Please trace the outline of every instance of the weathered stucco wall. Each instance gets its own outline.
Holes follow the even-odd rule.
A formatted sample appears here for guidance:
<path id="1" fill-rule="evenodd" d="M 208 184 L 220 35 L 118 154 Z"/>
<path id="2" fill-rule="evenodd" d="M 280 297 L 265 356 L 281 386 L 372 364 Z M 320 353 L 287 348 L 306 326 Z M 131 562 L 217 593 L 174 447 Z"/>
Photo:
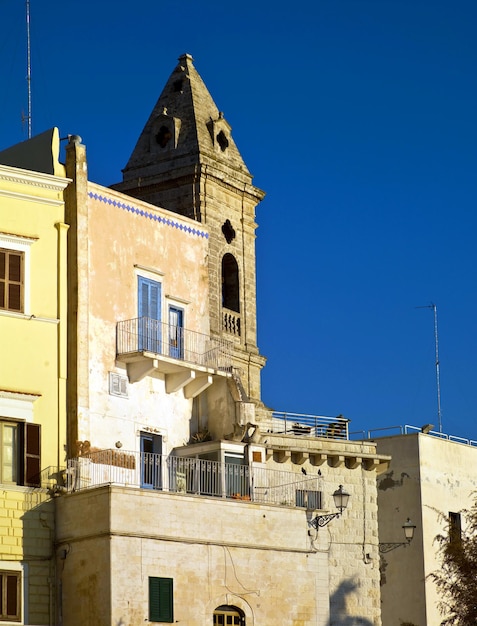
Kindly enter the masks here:
<path id="1" fill-rule="evenodd" d="M 88 195 L 88 276 L 88 302 L 80 302 L 80 307 L 88 307 L 83 313 L 88 319 L 88 373 L 82 379 L 87 387 L 79 394 L 79 398 L 88 401 L 79 405 L 78 440 L 89 440 L 92 448 L 112 448 L 119 439 L 125 450 L 139 451 L 138 430 L 151 429 L 165 438 L 165 452 L 189 440 L 192 400 L 185 398 L 182 390 L 166 394 L 164 374 L 155 373 L 138 382 L 127 384 L 127 398 L 111 396 L 109 392 L 109 372 L 115 372 L 127 377 L 125 365 L 116 361 L 116 335 L 118 322 L 138 317 L 138 275 L 161 283 L 161 299 L 162 321 L 167 322 L 168 304 L 180 306 L 184 311 L 184 328 L 208 335 L 208 282 L 207 265 L 208 235 L 206 229 L 194 222 L 90 183 Z"/>

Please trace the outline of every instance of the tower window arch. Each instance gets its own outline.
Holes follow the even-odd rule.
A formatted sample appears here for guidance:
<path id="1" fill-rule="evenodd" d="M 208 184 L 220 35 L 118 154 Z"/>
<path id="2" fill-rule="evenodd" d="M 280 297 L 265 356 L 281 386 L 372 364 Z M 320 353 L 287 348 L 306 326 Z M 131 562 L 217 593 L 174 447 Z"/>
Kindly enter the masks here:
<path id="1" fill-rule="evenodd" d="M 239 274 L 237 261 L 233 255 L 227 252 L 222 259 L 222 306 L 238 313 L 240 312 L 239 289 Z"/>

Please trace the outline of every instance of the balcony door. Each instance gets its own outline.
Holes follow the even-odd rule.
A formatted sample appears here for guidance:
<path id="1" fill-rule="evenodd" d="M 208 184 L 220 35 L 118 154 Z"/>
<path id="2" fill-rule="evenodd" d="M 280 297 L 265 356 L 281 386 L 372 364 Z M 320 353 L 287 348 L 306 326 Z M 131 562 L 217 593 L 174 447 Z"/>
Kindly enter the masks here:
<path id="1" fill-rule="evenodd" d="M 149 489 L 162 489 L 162 436 L 150 433 L 142 432 L 140 436 L 141 466 L 141 487 Z"/>
<path id="2" fill-rule="evenodd" d="M 161 348 L 161 283 L 139 276 L 138 283 L 138 351 L 148 351 L 160 354 L 162 353 Z"/>
<path id="3" fill-rule="evenodd" d="M 172 358 L 183 359 L 184 357 L 184 339 L 183 316 L 183 309 L 173 306 L 169 306 L 169 353 Z"/>
<path id="4" fill-rule="evenodd" d="M 225 479 L 226 495 L 229 497 L 233 497 L 248 498 L 250 493 L 249 486 L 249 470 L 248 466 L 244 464 L 244 459 L 242 455 L 236 455 L 229 453 L 225 453 Z"/>

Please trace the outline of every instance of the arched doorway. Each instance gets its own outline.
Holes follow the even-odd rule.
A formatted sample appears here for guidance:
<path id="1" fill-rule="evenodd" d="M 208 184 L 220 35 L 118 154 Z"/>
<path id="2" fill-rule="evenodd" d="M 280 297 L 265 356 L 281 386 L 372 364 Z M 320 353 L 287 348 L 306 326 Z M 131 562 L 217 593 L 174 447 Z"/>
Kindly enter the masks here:
<path id="1" fill-rule="evenodd" d="M 243 612 L 239 608 L 232 606 L 225 605 L 221 605 L 215 609 L 213 616 L 213 626 L 227 626 L 232 625 L 245 626 L 245 616 Z"/>

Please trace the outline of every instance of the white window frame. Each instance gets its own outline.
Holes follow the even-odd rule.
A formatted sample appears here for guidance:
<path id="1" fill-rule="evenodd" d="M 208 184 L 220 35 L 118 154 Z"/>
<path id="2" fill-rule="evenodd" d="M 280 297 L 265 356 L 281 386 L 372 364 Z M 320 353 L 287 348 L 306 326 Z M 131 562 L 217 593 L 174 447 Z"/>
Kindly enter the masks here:
<path id="1" fill-rule="evenodd" d="M 128 377 L 115 372 L 109 372 L 109 394 L 117 397 L 128 398 Z"/>
<path id="2" fill-rule="evenodd" d="M 0 620 L 0 626 L 16 626 L 23 625 L 27 621 L 28 607 L 27 597 L 25 595 L 25 589 L 27 588 L 28 578 L 28 566 L 20 562 L 6 561 L 0 561 L 0 571 L 7 572 L 20 573 L 20 620 L 18 621 Z"/>

